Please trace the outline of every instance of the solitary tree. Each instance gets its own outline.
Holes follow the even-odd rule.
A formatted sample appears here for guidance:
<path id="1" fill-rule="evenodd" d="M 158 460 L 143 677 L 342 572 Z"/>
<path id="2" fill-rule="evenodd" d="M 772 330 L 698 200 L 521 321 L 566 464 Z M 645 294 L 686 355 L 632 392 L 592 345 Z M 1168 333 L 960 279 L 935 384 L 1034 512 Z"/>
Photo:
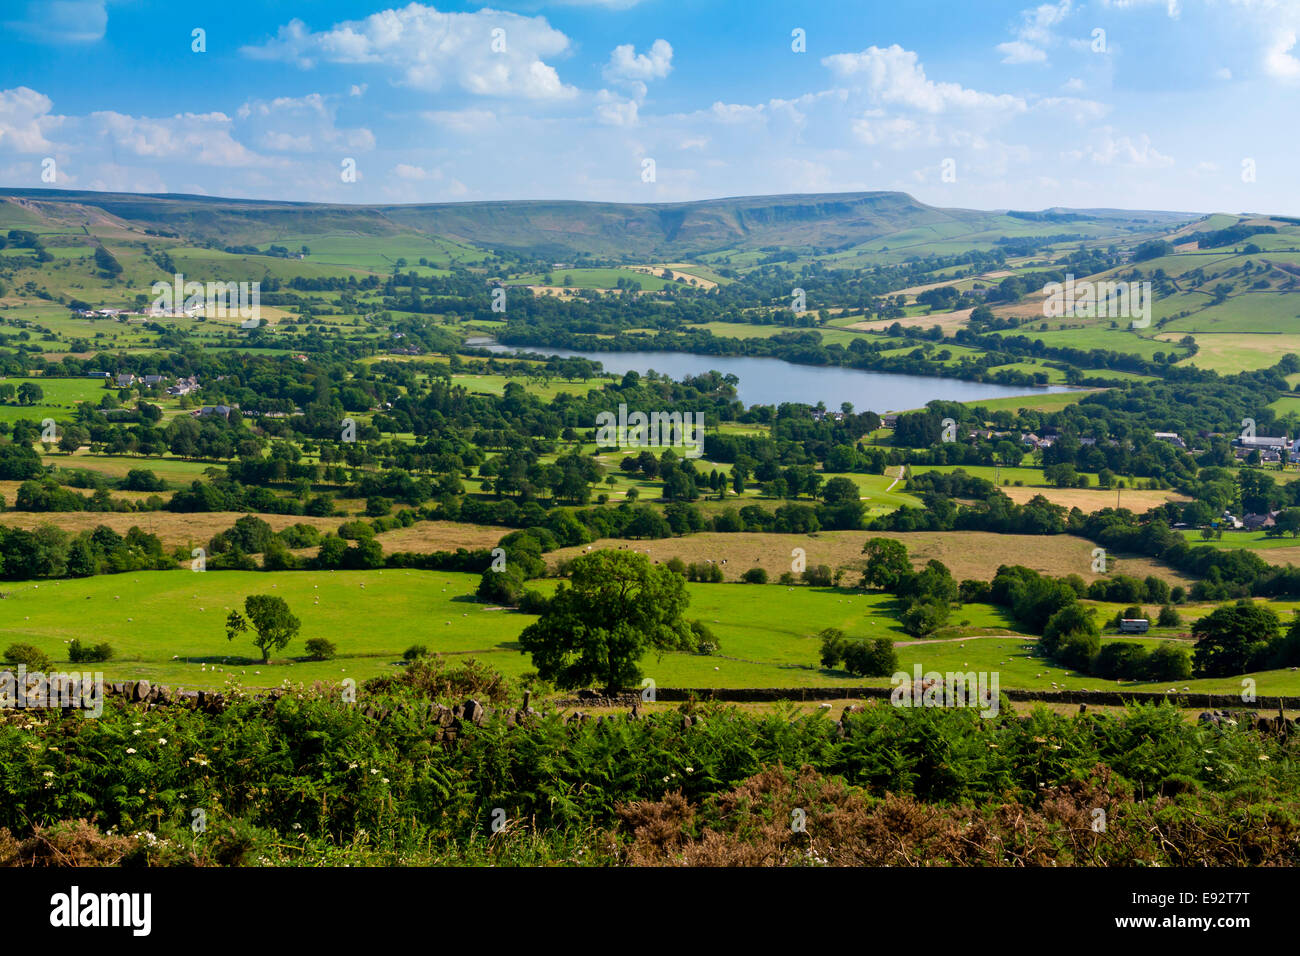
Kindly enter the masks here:
<path id="1" fill-rule="evenodd" d="M 644 555 L 624 551 L 600 550 L 577 557 L 570 563 L 570 584 L 561 584 L 540 619 L 523 630 L 518 641 L 525 652 L 530 654 L 540 677 L 567 689 L 595 682 L 610 690 L 638 685 L 641 677 L 638 661 L 648 649 L 698 649 L 699 633 L 682 617 L 689 601 L 682 577 L 666 567 L 653 565 Z"/>
<path id="2" fill-rule="evenodd" d="M 246 633 L 251 625 L 256 635 L 251 642 L 262 651 L 262 663 L 269 663 L 271 652 L 283 649 L 298 632 L 301 625 L 300 620 L 290 613 L 287 603 L 281 597 L 266 595 L 250 595 L 245 598 L 245 616 L 233 609 L 228 617 L 226 625 L 228 639 L 232 641 L 237 634 Z"/>

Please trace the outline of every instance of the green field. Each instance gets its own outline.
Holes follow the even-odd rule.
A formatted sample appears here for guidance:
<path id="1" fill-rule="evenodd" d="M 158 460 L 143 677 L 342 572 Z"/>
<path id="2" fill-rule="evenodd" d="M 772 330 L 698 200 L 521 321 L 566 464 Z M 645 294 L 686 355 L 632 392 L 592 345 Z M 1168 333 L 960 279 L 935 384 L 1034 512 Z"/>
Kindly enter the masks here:
<path id="1" fill-rule="evenodd" d="M 566 277 L 572 280 L 567 286 L 577 289 L 616 289 L 620 280 L 639 283 L 643 291 L 661 291 L 666 288 L 689 287 L 684 284 L 632 269 L 614 268 L 569 268 L 555 270 L 550 273 L 536 273 L 512 277 L 505 280 L 507 285 L 542 285 L 565 286 Z M 549 275 L 552 281 L 548 283 L 544 280 Z"/>
<path id="2" fill-rule="evenodd" d="M 362 679 L 396 670 L 404 649 L 418 642 L 439 653 L 478 657 L 510 677 L 532 669 L 514 641 L 531 616 L 479 603 L 472 597 L 477 575 L 389 569 L 380 571 L 288 572 L 151 572 L 5 585 L 0 642 L 30 641 L 58 661 L 66 661 L 66 643 L 74 638 L 112 644 L 118 655 L 111 663 L 77 667 L 103 670 L 107 679 L 145 678 L 178 687 L 274 686 L 286 681 Z M 887 684 L 886 678 L 868 681 L 819 666 L 817 631 L 837 626 L 853 637 L 886 637 L 906 643 L 898 647 L 901 669 L 998 671 L 1001 687 L 1091 689 L 1115 689 L 1115 683 L 1078 675 L 1031 655 L 1032 639 L 1013 634 L 1001 610 L 980 604 L 954 609 L 952 624 L 962 629 L 1006 636 L 962 636 L 948 640 L 910 641 L 895 622 L 892 597 L 843 589 L 734 584 L 689 584 L 690 614 L 712 628 L 722 642 L 719 655 L 649 654 L 642 662 L 643 672 L 662 687 L 782 687 Z M 242 637 L 230 643 L 223 632 L 226 614 L 254 592 L 283 596 L 303 624 L 299 637 L 268 666 L 255 660 L 256 650 Z M 1300 673 L 1281 671 L 1256 674 L 1261 694 L 1300 693 Z M 325 636 L 338 646 L 339 657 L 323 663 L 297 659 L 307 638 Z M 1191 690 L 1229 692 L 1241 689 L 1239 679 L 1185 681 Z M 1277 611 L 1286 613 L 1296 602 L 1278 602 Z M 548 592 L 556 582 L 536 582 Z"/>
<path id="3" fill-rule="evenodd" d="M 48 416 L 60 422 L 72 420 L 77 402 L 97 403 L 106 392 L 103 380 L 86 378 L 75 379 L 33 378 L 0 378 L 0 383 L 12 385 L 16 388 L 24 382 L 30 382 L 40 387 L 43 393 L 42 401 L 32 405 L 0 404 L 0 421 L 11 423 L 20 419 L 24 419 L 38 423 Z"/>

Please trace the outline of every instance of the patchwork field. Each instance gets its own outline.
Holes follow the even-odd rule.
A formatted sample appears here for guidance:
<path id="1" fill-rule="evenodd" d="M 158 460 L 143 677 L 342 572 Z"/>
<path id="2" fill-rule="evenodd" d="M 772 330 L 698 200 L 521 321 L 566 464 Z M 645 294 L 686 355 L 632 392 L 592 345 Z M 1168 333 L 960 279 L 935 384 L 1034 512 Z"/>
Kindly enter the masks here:
<path id="1" fill-rule="evenodd" d="M 1287 353 L 1300 354 L 1300 333 L 1263 334 L 1241 333 L 1209 333 L 1200 332 L 1192 334 L 1200 350 L 1188 362 L 1198 367 L 1212 370 L 1224 374 L 1231 374 L 1274 365 Z M 1165 341 L 1177 340 L 1188 333 L 1161 333 L 1159 339 Z"/>

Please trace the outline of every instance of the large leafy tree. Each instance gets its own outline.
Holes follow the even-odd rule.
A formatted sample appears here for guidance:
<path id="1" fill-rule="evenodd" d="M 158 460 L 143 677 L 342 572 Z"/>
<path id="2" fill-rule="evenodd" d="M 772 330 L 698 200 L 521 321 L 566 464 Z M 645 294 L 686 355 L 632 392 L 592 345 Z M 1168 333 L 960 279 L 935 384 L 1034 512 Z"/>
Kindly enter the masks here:
<path id="1" fill-rule="evenodd" d="M 1193 625 L 1192 634 L 1197 639 L 1193 659 L 1196 676 L 1217 677 L 1240 675 L 1263 664 L 1270 644 L 1278 637 L 1280 623 L 1275 613 L 1269 608 L 1249 602 L 1220 607 Z"/>
<path id="2" fill-rule="evenodd" d="M 893 539 L 878 537 L 867 540 L 862 553 L 868 556 L 862 579 L 864 586 L 879 588 L 888 591 L 893 591 L 900 581 L 912 574 L 912 570 L 905 545 L 901 542 Z"/>
<path id="3" fill-rule="evenodd" d="M 255 633 L 252 643 L 262 651 L 262 663 L 269 663 L 271 651 L 283 649 L 298 632 L 301 625 L 300 620 L 291 613 L 286 602 L 278 596 L 262 595 L 248 595 L 245 600 L 245 616 L 233 609 L 227 619 L 227 636 L 230 641 L 238 634 L 247 632 L 251 626 Z"/>
<path id="4" fill-rule="evenodd" d="M 663 566 L 655 566 L 643 555 L 628 551 L 601 550 L 579 556 L 570 564 L 570 583 L 561 583 L 540 619 L 524 629 L 519 640 L 524 651 L 530 654 L 541 677 L 567 689 L 597 682 L 609 690 L 636 686 L 642 677 L 638 662 L 648 649 L 693 649 L 698 641 L 697 633 L 683 617 L 689 600 L 682 577 Z"/>

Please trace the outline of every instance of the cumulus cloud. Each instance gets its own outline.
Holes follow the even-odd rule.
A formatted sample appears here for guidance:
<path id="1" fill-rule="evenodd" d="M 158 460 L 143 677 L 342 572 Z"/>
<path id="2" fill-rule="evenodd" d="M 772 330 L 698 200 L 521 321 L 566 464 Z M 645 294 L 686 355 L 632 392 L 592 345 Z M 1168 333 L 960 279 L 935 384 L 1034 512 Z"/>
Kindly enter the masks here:
<path id="1" fill-rule="evenodd" d="M 1300 79 L 1300 61 L 1294 54 L 1298 36 L 1294 30 L 1282 28 L 1278 30 L 1266 47 L 1263 58 L 1263 67 L 1265 72 L 1272 77 L 1289 81 Z"/>
<path id="2" fill-rule="evenodd" d="M 282 152 L 287 151 L 305 152 L 333 148 L 367 151 L 375 147 L 375 136 L 365 127 L 345 129 L 337 127 L 335 120 L 337 98 L 312 92 L 302 97 L 281 97 L 270 100 L 254 100 L 244 103 L 236 112 L 252 139 L 266 149 Z"/>
<path id="3" fill-rule="evenodd" d="M 637 101 L 602 89 L 597 95 L 595 113 L 597 120 L 604 125 L 627 127 L 636 127 L 639 121 L 639 109 Z"/>
<path id="4" fill-rule="evenodd" d="M 873 146 L 882 145 L 897 149 L 916 145 L 921 137 L 920 127 L 914 120 L 903 117 L 891 117 L 877 114 L 878 115 L 864 115 L 854 120 L 850 126 L 855 137 L 864 144 Z"/>
<path id="5" fill-rule="evenodd" d="M 928 79 L 916 53 L 896 44 L 886 48 L 872 46 L 858 53 L 837 54 L 825 57 L 821 61 L 843 82 L 860 87 L 877 102 L 899 106 L 934 114 L 955 110 L 980 110 L 1013 113 L 1025 111 L 1026 105 L 1022 98 L 1007 94 L 993 94 L 970 89 L 953 82 L 938 82 Z"/>
<path id="6" fill-rule="evenodd" d="M 1008 64 L 1043 63 L 1047 61 L 1046 49 L 1057 42 L 1054 30 L 1071 12 L 1072 0 L 1061 0 L 1056 4 L 1042 4 L 1036 7 L 1021 11 L 1019 24 L 1015 32 L 1016 39 L 998 45 L 997 50 L 1003 54 L 1002 62 Z"/>
<path id="7" fill-rule="evenodd" d="M 59 124 L 61 119 L 50 115 L 52 101 L 45 95 L 26 87 L 17 88 L 0 91 L 0 149 L 11 150 L 22 153 L 28 153 L 51 150 L 51 145 L 44 131 Z"/>
<path id="8" fill-rule="evenodd" d="M 1116 136 L 1112 127 L 1104 127 L 1090 136 L 1090 140 L 1083 149 L 1066 152 L 1065 157 L 1075 160 L 1085 160 L 1095 165 L 1146 168 L 1164 168 L 1174 165 L 1174 159 L 1159 152 L 1151 143 L 1148 134 L 1141 134 L 1135 138 L 1127 135 Z"/>
<path id="9" fill-rule="evenodd" d="M 632 44 L 619 45 L 612 51 L 609 61 L 603 69 L 603 75 L 608 82 L 637 81 L 643 83 L 666 77 L 672 68 L 673 49 L 669 43 L 662 39 L 656 39 L 647 53 L 637 54 Z"/>
<path id="10" fill-rule="evenodd" d="M 541 58 L 566 55 L 571 49 L 567 36 L 551 27 L 543 17 L 529 17 L 486 9 L 472 13 L 446 13 L 416 2 L 405 7 L 380 11 L 361 20 L 343 21 L 326 30 L 314 32 L 298 18 L 279 28 L 276 36 L 262 44 L 243 47 L 241 52 L 250 58 L 291 62 L 306 70 L 320 62 L 370 66 L 395 74 L 397 83 L 419 90 L 436 91 L 451 83 L 475 95 L 546 100 L 573 98 L 577 89 L 562 82 L 555 68 Z"/>
<path id="11" fill-rule="evenodd" d="M 232 119 L 222 112 L 199 114 L 186 113 L 162 118 L 138 117 L 113 111 L 99 111 L 89 114 L 85 121 L 93 134 L 111 141 L 116 148 L 138 157 L 153 160 L 177 160 L 200 165 L 236 167 L 273 165 L 270 160 L 251 151 L 231 136 Z"/>

